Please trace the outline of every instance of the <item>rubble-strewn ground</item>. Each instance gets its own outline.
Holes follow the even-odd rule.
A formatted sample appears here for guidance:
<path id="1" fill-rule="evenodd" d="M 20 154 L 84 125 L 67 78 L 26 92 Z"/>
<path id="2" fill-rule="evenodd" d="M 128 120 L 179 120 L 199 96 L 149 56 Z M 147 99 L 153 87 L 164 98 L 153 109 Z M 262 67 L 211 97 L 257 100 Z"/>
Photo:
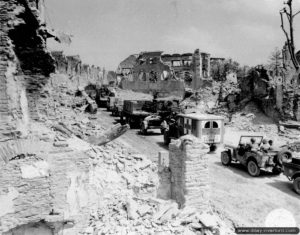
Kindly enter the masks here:
<path id="1" fill-rule="evenodd" d="M 139 148 L 135 148 L 139 143 L 133 143 L 121 138 L 104 146 L 93 146 L 86 142 L 100 135 L 111 125 L 100 111 L 96 114 L 85 113 L 86 104 L 81 97 L 75 97 L 76 89 L 67 89 L 68 79 L 65 75 L 52 75 L 52 79 L 65 79 L 65 84 L 61 80 L 59 85 L 47 86 L 37 106 L 41 116 L 42 127 L 54 129 L 55 124 L 63 125 L 76 135 L 70 138 L 56 130 L 55 140 L 57 145 L 67 145 L 78 150 L 87 151 L 91 161 L 90 186 L 95 188 L 99 192 L 91 206 L 90 225 L 86 230 L 86 234 L 203 234 L 204 230 L 208 234 L 212 233 L 214 227 L 222 234 L 232 234 L 233 230 L 229 223 L 224 223 L 221 218 L 211 212 L 198 212 L 191 208 L 180 210 L 175 202 L 158 199 L 156 194 L 159 187 L 158 169 L 156 164 L 140 153 Z M 129 91 L 122 91 L 127 98 L 148 97 L 150 96 Z M 40 124 L 35 128 L 38 133 Z M 158 151 L 152 151 L 157 157 Z"/>
<path id="2" fill-rule="evenodd" d="M 188 212 L 178 210 L 171 201 L 160 200 L 155 197 L 155 190 L 161 190 L 157 176 L 157 166 L 147 159 L 157 162 L 158 151 L 167 151 L 163 144 L 162 136 L 150 131 L 147 136 L 140 136 L 137 130 L 129 130 L 125 135 L 103 147 L 95 147 L 90 153 L 92 168 L 93 180 L 92 184 L 103 189 L 103 197 L 98 198 L 99 209 L 92 211 L 90 218 L 90 225 L 87 229 L 87 234 L 148 234 L 188 234 L 204 226 L 200 223 L 195 223 L 202 216 L 198 213 L 192 213 L 188 207 Z M 238 165 L 227 167 L 222 166 L 220 162 L 220 151 L 215 154 L 211 154 L 209 161 L 212 193 L 211 198 L 212 210 L 226 221 L 227 226 L 216 226 L 228 228 L 231 220 L 236 226 L 264 226 L 265 218 L 271 211 L 282 207 L 292 212 L 296 219 L 300 220 L 300 210 L 297 195 L 293 192 L 291 183 L 283 176 L 274 176 L 264 172 L 260 178 L 251 178 L 244 169 Z M 94 136 L 99 136 L 102 132 L 115 123 L 115 119 L 110 116 L 107 112 L 99 110 L 95 115 L 84 113 L 84 105 L 79 97 L 75 97 L 75 92 L 70 91 L 66 92 L 62 86 L 49 91 L 49 95 L 44 96 L 44 101 L 38 104 L 42 110 L 47 106 L 47 111 L 43 113 L 46 126 L 51 127 L 53 123 L 61 122 L 66 124 L 76 135 L 87 141 Z M 275 140 L 275 144 L 287 141 L 280 135 L 293 130 L 286 130 L 280 131 L 275 123 L 264 115 L 254 103 L 250 102 L 245 108 L 233 114 L 231 120 L 226 127 L 226 140 L 238 137 L 239 132 L 258 132 Z M 127 94 L 137 94 L 127 90 Z M 143 156 L 141 152 L 146 155 L 148 159 Z M 192 97 L 189 102 L 194 102 Z M 227 233 L 233 233 L 229 229 Z M 208 88 L 207 93 L 211 92 Z M 216 220 L 221 223 L 220 219 Z"/>

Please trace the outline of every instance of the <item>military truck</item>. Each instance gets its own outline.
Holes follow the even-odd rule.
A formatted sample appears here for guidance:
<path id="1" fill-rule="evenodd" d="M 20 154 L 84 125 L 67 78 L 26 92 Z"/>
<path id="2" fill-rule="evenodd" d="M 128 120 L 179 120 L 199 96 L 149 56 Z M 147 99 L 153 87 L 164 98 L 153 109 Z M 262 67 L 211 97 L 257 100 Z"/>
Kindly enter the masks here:
<path id="1" fill-rule="evenodd" d="M 171 139 L 175 139 L 187 134 L 191 134 L 197 137 L 210 146 L 210 151 L 216 151 L 217 145 L 223 143 L 224 137 L 224 130 L 225 132 L 224 123 L 224 118 L 220 116 L 205 114 L 201 114 L 191 113 L 189 114 L 179 114 L 174 118 L 171 119 L 169 124 L 167 128 L 164 133 L 164 142 L 167 146 L 170 143 Z"/>
<path id="2" fill-rule="evenodd" d="M 149 116 L 148 116 L 142 121 L 141 126 L 140 132 L 145 135 L 149 129 L 160 129 L 161 133 L 164 134 L 164 132 L 167 126 L 168 120 L 171 114 L 174 113 L 178 113 L 179 111 L 179 99 L 159 98 L 158 98 L 153 101 L 153 106 L 152 111 L 155 113 Z"/>
<path id="3" fill-rule="evenodd" d="M 138 127 L 140 127 L 141 123 L 144 119 L 146 117 L 153 113 L 151 111 L 152 104 L 152 100 L 124 100 L 124 103 L 122 112 L 120 117 L 121 121 L 122 122 L 126 121 L 125 122 L 130 125 L 131 128 Z"/>
<path id="4" fill-rule="evenodd" d="M 97 92 L 96 100 L 98 107 L 100 107 L 107 108 L 107 104 L 109 96 L 110 97 L 114 97 L 116 93 L 112 92 L 112 88 L 111 88 L 106 85 L 102 85 L 100 89 Z"/>

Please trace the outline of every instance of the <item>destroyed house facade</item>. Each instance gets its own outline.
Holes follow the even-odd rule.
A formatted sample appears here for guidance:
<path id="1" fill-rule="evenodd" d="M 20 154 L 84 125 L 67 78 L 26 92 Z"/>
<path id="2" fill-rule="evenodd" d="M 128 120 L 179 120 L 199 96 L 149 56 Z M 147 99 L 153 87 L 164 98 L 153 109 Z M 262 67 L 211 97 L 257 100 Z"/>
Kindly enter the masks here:
<path id="1" fill-rule="evenodd" d="M 182 82 L 185 86 L 194 89 L 199 89 L 203 83 L 201 80 L 210 79 L 210 54 L 201 52 L 197 49 L 194 53 L 174 54 L 165 54 L 161 51 L 143 52 L 137 55 L 131 55 L 119 64 L 117 71 L 117 74 L 120 80 L 131 81 L 142 81 L 151 83 L 162 81 L 173 80 Z"/>

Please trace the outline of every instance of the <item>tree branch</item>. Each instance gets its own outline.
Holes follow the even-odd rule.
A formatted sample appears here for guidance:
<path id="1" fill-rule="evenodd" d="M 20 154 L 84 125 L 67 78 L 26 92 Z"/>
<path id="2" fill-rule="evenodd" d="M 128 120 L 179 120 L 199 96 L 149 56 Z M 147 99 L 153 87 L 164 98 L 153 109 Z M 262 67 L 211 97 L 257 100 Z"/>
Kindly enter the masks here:
<path id="1" fill-rule="evenodd" d="M 300 13 L 300 9 L 299 11 L 295 13 L 292 17 L 294 18 L 296 15 Z"/>
<path id="2" fill-rule="evenodd" d="M 283 13 L 285 12 L 280 11 L 281 21 L 281 27 L 287 39 L 288 44 L 290 40 L 287 32 L 284 27 Z"/>

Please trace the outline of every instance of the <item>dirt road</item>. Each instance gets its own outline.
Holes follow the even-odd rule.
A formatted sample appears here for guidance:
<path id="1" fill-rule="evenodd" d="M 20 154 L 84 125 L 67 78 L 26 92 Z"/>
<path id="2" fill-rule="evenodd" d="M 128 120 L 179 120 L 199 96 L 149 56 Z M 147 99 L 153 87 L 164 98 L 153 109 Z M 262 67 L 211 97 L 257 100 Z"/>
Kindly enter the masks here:
<path id="1" fill-rule="evenodd" d="M 264 226 L 268 214 L 274 210 L 282 208 L 290 212 L 293 216 L 298 227 L 300 227 L 300 196 L 295 193 L 292 188 L 292 184 L 284 175 L 276 176 L 264 171 L 261 176 L 254 178 L 249 176 L 246 170 L 241 166 L 237 164 L 226 167 L 221 164 L 220 159 L 220 150 L 213 154 L 210 154 L 209 163 L 211 186 L 211 201 L 212 205 L 215 209 L 223 214 L 233 222 L 237 226 Z M 138 130 L 134 129 L 129 131 L 117 140 L 130 147 L 146 155 L 153 161 L 157 161 L 159 151 L 169 151 L 163 144 L 163 137 L 159 134 L 159 130 L 154 131 L 145 136 L 139 135 Z M 117 121 L 106 111 L 101 111 L 98 114 L 108 127 Z M 230 133 L 231 136 L 236 133 Z"/>

